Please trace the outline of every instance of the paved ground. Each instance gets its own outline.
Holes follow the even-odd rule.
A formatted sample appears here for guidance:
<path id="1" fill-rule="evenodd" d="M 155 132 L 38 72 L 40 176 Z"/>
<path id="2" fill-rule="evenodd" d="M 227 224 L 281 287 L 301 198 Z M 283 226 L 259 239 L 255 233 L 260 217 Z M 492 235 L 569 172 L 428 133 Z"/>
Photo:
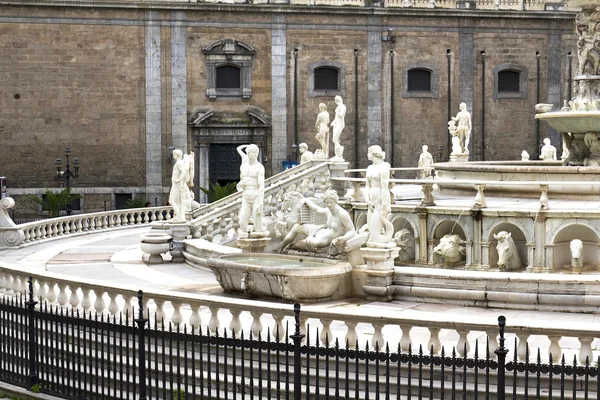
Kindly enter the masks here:
<path id="1" fill-rule="evenodd" d="M 185 264 L 168 263 L 149 266 L 141 261 L 142 253 L 138 246 L 140 234 L 149 231 L 150 227 L 141 227 L 52 241 L 21 249 L 0 251 L 0 264 L 17 264 L 25 267 L 49 271 L 66 275 L 116 284 L 126 284 L 142 290 L 155 289 L 225 295 L 218 284 L 211 272 L 194 268 Z M 508 324 L 515 323 L 524 324 L 532 321 L 549 326 L 568 325 L 576 329 L 579 324 L 597 326 L 600 333 L 600 315 L 571 313 L 536 312 L 531 311 L 464 307 L 448 304 L 429 304 L 401 301 L 386 303 L 350 299 L 320 303 L 319 307 L 342 310 L 346 312 L 367 312 L 373 315 L 379 315 L 406 317 L 416 316 L 434 319 L 440 315 L 458 320 L 466 320 L 470 319 L 494 323 L 499 315 L 506 316 Z M 566 355 L 571 357 L 580 348 L 577 339 L 564 337 L 561 341 L 561 347 L 569 349 Z M 410 332 L 414 342 L 426 344 L 429 336 L 428 330 L 421 328 L 415 328 Z M 546 337 L 532 336 L 529 341 L 531 347 L 547 348 L 550 343 Z M 456 343 L 458 336 L 456 332 L 442 330 L 440 337 L 443 343 Z M 470 342 L 486 338 L 483 333 L 472 332 L 468 338 Z M 385 336 L 395 334 L 394 327 L 386 327 L 384 331 Z M 331 327 L 334 332 L 344 328 L 335 324 Z M 372 335 L 372 332 L 362 331 L 363 335 Z"/>

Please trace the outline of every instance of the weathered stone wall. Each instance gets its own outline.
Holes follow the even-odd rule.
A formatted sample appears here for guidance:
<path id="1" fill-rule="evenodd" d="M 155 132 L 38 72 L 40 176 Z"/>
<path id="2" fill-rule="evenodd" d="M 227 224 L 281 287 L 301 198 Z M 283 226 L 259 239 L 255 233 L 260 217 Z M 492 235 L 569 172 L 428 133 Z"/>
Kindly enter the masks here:
<path id="1" fill-rule="evenodd" d="M 9 177 L 11 187 L 56 187 L 54 161 L 60 156 L 65 164 L 64 150 L 66 146 L 72 147 L 71 162 L 76 155 L 81 161 L 81 174 L 73 186 L 137 186 L 144 180 L 144 103 L 140 101 L 144 83 L 144 32 L 140 26 L 121 26 L 80 24 L 74 23 L 0 23 L 0 69 L 2 89 L 0 123 L 0 146 L 2 153 L 1 174 Z M 15 10 L 15 15 L 31 11 L 27 8 L 23 10 Z M 47 15 L 65 17 L 49 10 Z"/>
<path id="2" fill-rule="evenodd" d="M 540 101 L 559 105 L 567 96 L 567 51 L 575 51 L 574 14 L 554 12 L 489 12 L 473 10 L 392 9 L 357 7 L 307 7 L 168 3 L 159 8 L 138 10 L 129 3 L 114 3 L 111 9 L 89 7 L 85 4 L 29 7 L 0 6 L 0 74 L 2 87 L 0 125 L 0 175 L 6 175 L 15 195 L 56 186 L 54 162 L 68 144 L 82 163 L 80 176 L 72 186 L 86 189 L 85 207 L 96 211 L 108 197 L 113 206 L 114 193 L 126 190 L 165 203 L 170 184 L 171 164 L 167 147 L 174 145 L 194 150 L 193 137 L 181 117 L 189 117 L 197 107 L 210 106 L 220 115 L 243 116 L 248 105 L 258 107 L 272 118 L 271 138 L 265 147 L 266 169 L 277 173 L 280 161 L 292 153 L 292 142 L 307 142 L 311 151 L 317 148 L 315 123 L 319 103 L 325 102 L 333 119 L 335 106 L 332 95 L 309 97 L 309 65 L 320 62 L 334 62 L 345 67 L 346 127 L 342 135 L 345 159 L 361 168 L 367 165 L 366 150 L 369 144 L 382 144 L 394 166 L 415 166 L 423 143 L 436 156 L 439 144 L 447 156 L 447 114 L 456 115 L 460 101 L 466 101 L 473 118 L 472 159 L 482 158 L 482 49 L 486 52 L 485 87 L 485 159 L 517 159 L 523 149 L 536 154 L 536 129 L 534 109 L 537 83 L 536 52 L 540 55 Z M 247 100 L 210 100 L 207 96 L 206 58 L 201 49 L 227 36 L 244 42 L 257 49 L 252 69 L 252 97 Z M 494 99 L 493 71 L 499 64 L 515 63 L 527 70 L 527 94 L 521 99 Z M 407 97 L 403 71 L 418 64 L 435 70 L 435 96 Z M 540 123 L 540 139 L 549 136 L 560 151 L 558 135 Z M 394 41 L 381 42 L 381 34 L 393 27 Z M 297 90 L 297 108 L 294 102 L 294 78 Z M 297 49 L 297 71 L 292 50 Z M 358 158 L 353 147 L 357 136 Z M 452 95 L 448 100 L 448 78 Z M 208 174 L 204 167 L 197 173 Z"/>

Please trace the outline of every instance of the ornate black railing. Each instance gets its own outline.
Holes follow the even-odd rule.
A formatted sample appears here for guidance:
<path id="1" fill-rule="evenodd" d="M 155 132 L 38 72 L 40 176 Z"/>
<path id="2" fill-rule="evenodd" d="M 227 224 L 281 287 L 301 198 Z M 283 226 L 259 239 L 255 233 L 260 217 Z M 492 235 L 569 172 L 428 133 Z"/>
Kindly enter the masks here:
<path id="1" fill-rule="evenodd" d="M 492 352 L 491 343 L 477 343 L 471 356 L 459 356 L 456 350 L 412 348 L 370 347 L 317 336 L 304 335 L 301 330 L 299 305 L 294 306 L 295 324 L 291 332 L 268 332 L 258 337 L 212 332 L 206 327 L 177 326 L 148 316 L 138 308 L 136 319 L 133 312 L 108 317 L 74 311 L 47 304 L 39 304 L 32 298 L 31 283 L 28 300 L 5 293 L 0 300 L 0 380 L 32 390 L 70 399 L 296 399 L 505 399 L 597 399 L 600 392 L 597 361 L 587 360 L 584 365 L 562 359 L 557 362 L 541 363 L 539 351 L 535 360 L 531 362 L 529 354 L 520 362 L 513 351 L 512 361 L 506 362 L 508 351 L 504 346 L 504 317 L 499 317 L 499 347 Z M 139 304 L 143 304 L 141 290 L 138 295 Z M 467 354 L 466 347 L 460 354 Z"/>

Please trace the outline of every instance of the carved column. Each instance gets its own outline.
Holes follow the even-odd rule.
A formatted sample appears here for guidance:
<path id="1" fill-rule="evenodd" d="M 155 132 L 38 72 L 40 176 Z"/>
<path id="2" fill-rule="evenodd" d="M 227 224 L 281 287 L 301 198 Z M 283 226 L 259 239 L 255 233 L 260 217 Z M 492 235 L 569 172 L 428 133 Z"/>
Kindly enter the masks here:
<path id="1" fill-rule="evenodd" d="M 428 264 L 428 244 L 427 237 L 428 239 L 427 228 L 427 212 L 426 208 L 420 208 L 418 212 L 419 219 L 418 222 L 418 236 L 419 240 L 417 252 L 415 254 L 417 263 L 424 264 Z"/>
<path id="2" fill-rule="evenodd" d="M 472 254 L 471 265 L 478 265 L 482 264 L 481 246 L 482 238 L 482 211 L 479 209 L 474 209 L 470 212 L 473 219 L 473 235 L 472 242 L 473 240 L 472 250 Z"/>
<path id="3" fill-rule="evenodd" d="M 535 220 L 535 224 L 534 228 L 535 234 L 534 236 L 535 244 L 534 260 L 533 265 L 535 270 L 542 269 L 544 266 L 545 257 L 544 252 L 545 247 L 546 227 L 546 223 L 547 217 L 545 212 L 539 211 Z"/>
<path id="4" fill-rule="evenodd" d="M 526 243 L 527 249 L 527 253 L 528 257 L 526 271 L 529 272 L 533 272 L 534 268 L 535 250 L 535 243 Z"/>
<path id="5" fill-rule="evenodd" d="M 469 267 L 473 265 L 473 241 L 466 241 L 464 242 L 465 246 L 466 262 L 464 266 Z"/>
<path id="6" fill-rule="evenodd" d="M 481 269 L 490 269 L 491 267 L 489 257 L 489 250 L 490 242 L 486 241 L 487 242 L 481 242 Z"/>
<path id="7" fill-rule="evenodd" d="M 209 188 L 209 147 L 208 143 L 197 143 L 196 149 L 198 161 L 196 164 L 196 169 L 195 174 L 198 178 L 198 184 L 200 187 Z M 208 200 L 206 194 L 200 191 L 198 201 L 201 203 L 206 203 Z"/>
<path id="8" fill-rule="evenodd" d="M 542 272 L 544 272 L 549 273 L 554 271 L 553 263 L 554 259 L 554 251 L 555 245 L 553 244 L 548 244 L 546 245 L 545 246 L 545 259 L 542 268 Z M 562 266 L 557 266 L 558 269 Z"/>

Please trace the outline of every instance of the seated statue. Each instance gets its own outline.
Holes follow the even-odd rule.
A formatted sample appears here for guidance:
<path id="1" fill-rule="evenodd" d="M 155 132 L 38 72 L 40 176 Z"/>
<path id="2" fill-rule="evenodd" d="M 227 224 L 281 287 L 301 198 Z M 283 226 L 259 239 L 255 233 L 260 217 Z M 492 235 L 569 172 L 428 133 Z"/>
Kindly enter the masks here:
<path id="1" fill-rule="evenodd" d="M 335 247 L 333 253 L 336 254 L 340 253 L 346 241 L 355 235 L 355 230 L 350 214 L 338 204 L 338 195 L 334 190 L 330 189 L 324 193 L 323 200 L 325 207 L 319 206 L 309 199 L 300 200 L 314 211 L 327 215 L 327 222 L 323 225 L 319 225 L 301 222 L 294 225 L 291 230 L 284 238 L 277 251 L 280 252 L 284 251 L 288 246 L 293 249 L 302 250 L 312 252 L 317 252 L 329 246 Z"/>

